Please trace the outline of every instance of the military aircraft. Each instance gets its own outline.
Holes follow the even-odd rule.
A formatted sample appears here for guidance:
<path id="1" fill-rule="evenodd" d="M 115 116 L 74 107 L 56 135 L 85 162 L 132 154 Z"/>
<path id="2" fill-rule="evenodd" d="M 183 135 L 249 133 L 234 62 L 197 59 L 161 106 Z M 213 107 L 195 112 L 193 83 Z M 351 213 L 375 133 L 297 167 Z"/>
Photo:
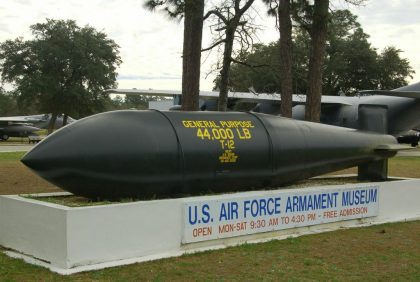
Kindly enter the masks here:
<path id="1" fill-rule="evenodd" d="M 420 141 L 420 130 L 418 129 L 414 129 L 410 131 L 407 134 L 403 135 L 397 137 L 398 142 L 401 143 L 407 144 L 411 144 L 412 147 L 418 146 L 418 145 Z"/>
<path id="2" fill-rule="evenodd" d="M 20 116 L 0 117 L 0 140 L 8 140 L 9 137 L 22 137 L 37 136 L 36 131 L 47 128 L 49 124 L 51 118 L 51 114 L 39 114 L 41 115 Z M 63 115 L 59 115 L 55 123 L 55 128 L 61 128 L 63 120 Z M 75 121 L 72 117 L 68 117 L 67 123 L 71 123 Z"/>
<path id="3" fill-rule="evenodd" d="M 4 140 L 5 141 L 9 139 L 9 137 L 26 137 L 34 135 L 38 135 L 34 132 L 41 130 L 40 128 L 32 126 L 32 125 L 28 123 L 24 123 L 18 120 L 14 121 L 16 120 L 11 119 L 3 120 L 3 118 L 0 118 L 0 140 Z"/>
<path id="4" fill-rule="evenodd" d="M 38 120 L 34 122 L 34 125 L 43 129 L 47 129 L 49 125 L 51 118 L 51 114 L 42 114 L 40 115 L 28 116 L 33 119 L 37 119 Z M 62 127 L 63 125 L 63 120 L 64 116 L 63 114 L 59 114 L 56 119 L 54 126 L 54 129 L 57 129 Z M 67 124 L 70 124 L 76 120 L 69 116 L 68 116 L 67 120 Z"/>
<path id="5" fill-rule="evenodd" d="M 396 137 L 405 136 L 411 129 L 420 127 L 420 82 L 392 90 L 368 90 L 360 91 L 358 95 L 353 97 L 339 96 L 322 96 L 321 107 L 321 123 L 394 135 Z M 252 110 L 256 112 L 271 114 L 279 114 L 281 100 L 279 94 L 259 94 L 251 92 L 229 92 L 228 108 L 232 108 L 242 102 L 250 102 L 256 104 Z M 114 89 L 108 89 L 105 93 L 124 94 L 137 94 L 159 96 L 174 97 L 174 105 L 179 105 L 181 101 L 182 95 L 181 91 L 163 90 Z M 200 91 L 200 106 L 201 110 L 216 110 L 217 104 L 218 92 Z M 293 95 L 293 119 L 304 120 L 306 95 L 298 95 Z M 411 138 L 409 143 L 413 144 Z M 417 143 L 420 138 L 418 135 Z"/>

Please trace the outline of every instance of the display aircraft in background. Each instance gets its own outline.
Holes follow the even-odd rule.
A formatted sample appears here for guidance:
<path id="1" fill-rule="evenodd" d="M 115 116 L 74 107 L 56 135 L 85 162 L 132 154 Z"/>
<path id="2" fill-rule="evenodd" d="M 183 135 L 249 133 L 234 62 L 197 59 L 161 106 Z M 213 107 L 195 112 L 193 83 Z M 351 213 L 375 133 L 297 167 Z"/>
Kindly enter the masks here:
<path id="1" fill-rule="evenodd" d="M 51 119 L 51 114 L 39 114 L 41 115 L 20 116 L 0 117 L 0 140 L 8 140 L 9 137 L 22 137 L 37 136 L 36 132 L 47 128 Z M 56 120 L 55 125 L 56 129 L 61 127 L 63 122 L 63 115 L 59 115 Z M 67 122 L 68 124 L 75 121 L 72 117 L 68 117 Z"/>
<path id="2" fill-rule="evenodd" d="M 42 130 L 41 128 L 35 127 L 29 119 L 27 120 L 22 117 L 18 116 L 19 117 L 0 117 L 0 140 L 7 140 L 11 137 L 23 137 L 34 136 L 38 135 L 34 132 Z"/>
<path id="3" fill-rule="evenodd" d="M 399 137 L 410 135 L 411 137 L 408 143 L 414 145 L 418 144 L 420 137 L 417 133 L 409 134 L 410 130 L 416 128 L 420 128 L 420 82 L 392 90 L 364 90 L 359 92 L 359 95 L 353 97 L 339 96 L 322 96 L 321 107 L 321 122 L 326 124 L 390 134 Z M 228 97 L 228 108 L 232 109 L 240 103 L 255 103 L 252 111 L 270 114 L 279 114 L 281 100 L 280 95 L 276 93 L 272 94 L 249 92 L 229 92 Z M 182 95 L 181 91 L 165 90 L 114 89 L 109 89 L 104 92 L 111 94 L 123 94 L 130 95 L 137 94 L 155 96 L 174 97 L 174 107 L 171 109 L 178 109 L 181 103 Z M 217 110 L 217 101 L 219 94 L 218 92 L 205 91 L 200 91 L 200 110 Z M 293 118 L 301 120 L 304 120 L 306 95 L 293 95 Z M 403 137 L 399 142 L 406 143 Z"/>

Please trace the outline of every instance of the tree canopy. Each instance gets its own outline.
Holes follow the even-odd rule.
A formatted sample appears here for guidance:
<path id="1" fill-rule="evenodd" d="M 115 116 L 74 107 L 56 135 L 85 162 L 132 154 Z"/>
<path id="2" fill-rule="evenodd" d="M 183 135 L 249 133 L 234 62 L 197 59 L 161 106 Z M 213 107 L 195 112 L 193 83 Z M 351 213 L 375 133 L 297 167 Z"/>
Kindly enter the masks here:
<path id="1" fill-rule="evenodd" d="M 16 100 L 12 94 L 13 93 L 9 93 L 5 92 L 1 87 L 0 89 L 0 116 L 10 116 L 17 115 L 18 113 L 17 109 Z"/>
<path id="2" fill-rule="evenodd" d="M 116 68 L 121 62 L 119 55 L 118 46 L 113 40 L 109 39 L 105 33 L 97 31 L 90 26 L 80 27 L 73 20 L 57 20 L 47 19 L 46 23 L 37 23 L 30 27 L 34 39 L 25 41 L 21 38 L 6 41 L 0 44 L 0 69 L 3 81 L 15 84 L 18 95 L 18 101 L 21 106 L 36 104 L 39 111 L 53 114 L 52 122 L 56 115 L 62 113 L 76 117 L 88 115 L 103 109 L 108 96 L 103 94 L 104 89 L 116 87 Z"/>
<path id="3" fill-rule="evenodd" d="M 364 32 L 356 16 L 347 10 L 339 10 L 331 12 L 330 23 L 327 39 L 326 52 L 324 60 L 323 73 L 323 95 L 337 95 L 341 92 L 351 95 L 355 94 L 357 90 L 366 89 L 393 89 L 407 84 L 407 79 L 412 77 L 413 70 L 407 59 L 401 57 L 401 50 L 389 46 L 380 52 L 368 42 L 369 35 Z M 243 65 L 233 65 L 229 84 L 229 88 L 234 91 L 248 91 L 248 87 L 253 87 L 257 92 L 280 93 L 280 75 L 278 71 L 280 60 L 278 52 L 278 41 L 267 44 L 256 44 L 252 51 L 247 51 L 240 54 L 240 60 L 245 62 L 249 65 L 265 65 L 264 67 L 254 68 Z M 310 39 L 308 33 L 302 28 L 297 28 L 293 35 L 293 93 L 306 93 L 308 83 L 309 51 L 309 45 Z M 220 78 L 215 79 L 216 88 Z"/>

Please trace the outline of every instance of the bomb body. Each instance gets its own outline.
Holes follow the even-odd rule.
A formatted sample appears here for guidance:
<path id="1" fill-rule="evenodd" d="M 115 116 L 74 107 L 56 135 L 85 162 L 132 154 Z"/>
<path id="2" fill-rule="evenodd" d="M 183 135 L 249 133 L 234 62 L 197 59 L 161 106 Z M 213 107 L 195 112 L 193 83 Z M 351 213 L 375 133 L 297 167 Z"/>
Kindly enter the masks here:
<path id="1" fill-rule="evenodd" d="M 103 113 L 85 118 L 73 123 L 49 136 L 25 155 L 22 161 L 41 176 L 60 187 L 77 195 L 108 198 L 141 197 L 154 195 L 161 196 L 171 196 L 179 194 L 200 194 L 208 191 L 221 192 L 258 189 L 265 187 L 275 187 L 314 176 L 373 161 L 383 160 L 396 154 L 393 152 L 375 150 L 378 146 L 397 143 L 393 136 L 363 132 L 355 130 L 255 113 L 223 112 L 164 112 L 148 110 L 146 111 L 119 111 Z"/>

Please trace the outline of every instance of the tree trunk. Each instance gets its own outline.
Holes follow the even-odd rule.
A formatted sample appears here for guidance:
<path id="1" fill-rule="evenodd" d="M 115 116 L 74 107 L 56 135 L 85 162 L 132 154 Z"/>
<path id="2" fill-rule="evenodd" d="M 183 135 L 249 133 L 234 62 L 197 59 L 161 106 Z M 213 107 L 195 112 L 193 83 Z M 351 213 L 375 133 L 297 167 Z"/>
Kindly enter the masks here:
<path id="1" fill-rule="evenodd" d="M 322 85 L 322 68 L 324 57 L 326 42 L 327 32 L 328 14 L 329 0 L 315 0 L 313 20 L 311 31 L 311 44 L 309 66 L 308 88 L 307 93 L 306 102 L 305 119 L 308 121 L 312 121 L 319 122 L 320 120 Z"/>
<path id="2" fill-rule="evenodd" d="M 63 114 L 62 126 L 63 126 L 67 125 L 68 117 L 68 115 L 67 114 Z"/>
<path id="3" fill-rule="evenodd" d="M 222 67 L 220 74 L 220 90 L 218 104 L 218 111 L 227 111 L 228 93 L 228 87 L 230 71 L 230 67 L 232 59 L 232 55 L 234 36 L 235 31 L 236 27 L 233 29 L 228 27 L 226 30 L 226 40 L 224 48 Z"/>
<path id="4" fill-rule="evenodd" d="M 292 118 L 292 95 L 293 91 L 292 76 L 292 25 L 290 15 L 290 0 L 280 0 L 278 8 L 279 27 L 280 35 L 280 71 L 281 93 L 281 116 Z"/>
<path id="5" fill-rule="evenodd" d="M 182 102 L 181 109 L 185 111 L 197 111 L 199 108 L 200 73 L 201 55 L 202 32 L 204 7 L 204 0 L 185 0 L 184 34 L 183 51 L 183 63 L 182 86 Z"/>
<path id="6" fill-rule="evenodd" d="M 48 135 L 52 133 L 54 130 L 55 124 L 57 117 L 57 113 L 52 113 L 51 116 L 48 127 Z"/>

